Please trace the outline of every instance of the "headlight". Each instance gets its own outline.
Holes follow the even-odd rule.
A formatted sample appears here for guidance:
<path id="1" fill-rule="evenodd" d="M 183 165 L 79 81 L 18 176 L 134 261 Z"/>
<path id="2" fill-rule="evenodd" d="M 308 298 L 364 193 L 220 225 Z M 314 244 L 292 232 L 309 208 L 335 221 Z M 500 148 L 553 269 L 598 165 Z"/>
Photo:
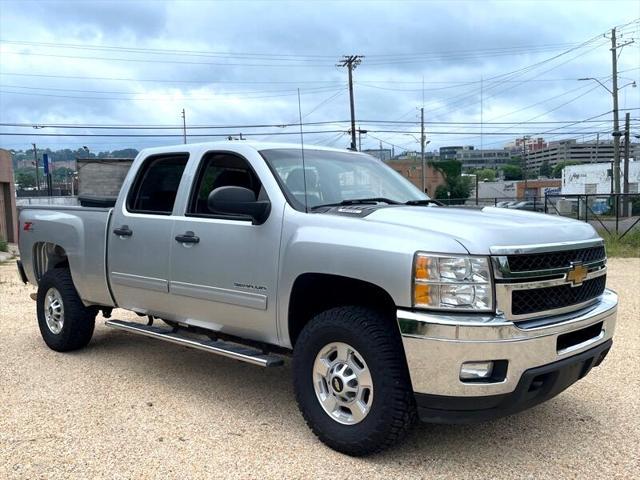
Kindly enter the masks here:
<path id="1" fill-rule="evenodd" d="M 489 266 L 488 257 L 456 256 L 445 256 L 421 253 L 417 253 L 414 260 L 413 297 L 414 307 L 420 308 L 447 309 L 463 311 L 493 311 L 493 296 L 491 272 Z"/>

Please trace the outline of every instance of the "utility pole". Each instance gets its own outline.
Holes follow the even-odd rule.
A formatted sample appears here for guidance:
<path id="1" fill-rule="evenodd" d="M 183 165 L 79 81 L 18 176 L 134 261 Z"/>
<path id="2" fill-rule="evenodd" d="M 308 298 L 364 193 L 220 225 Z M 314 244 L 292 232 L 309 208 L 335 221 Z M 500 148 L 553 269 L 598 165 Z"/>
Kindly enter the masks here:
<path id="1" fill-rule="evenodd" d="M 612 70 L 612 85 L 613 107 L 613 119 L 614 123 L 613 127 L 614 157 L 613 178 L 614 182 L 614 193 L 620 193 L 620 144 L 619 119 L 618 96 L 618 88 L 617 79 L 618 75 L 617 68 L 617 55 L 616 30 L 614 27 L 611 31 Z"/>
<path id="2" fill-rule="evenodd" d="M 183 124 L 183 143 L 185 144 L 187 143 L 186 130 L 186 117 L 185 110 L 183 107 L 181 114 L 182 114 Z"/>
<path id="3" fill-rule="evenodd" d="M 380 141 L 379 144 L 379 150 L 380 160 L 383 161 L 384 161 L 383 154 L 383 148 L 382 141 Z"/>
<path id="4" fill-rule="evenodd" d="M 421 107 L 421 135 L 420 139 L 421 147 L 421 163 L 422 181 L 421 186 L 422 184 L 422 192 L 425 193 L 426 183 L 426 177 L 425 154 L 425 141 L 424 118 L 424 107 Z"/>
<path id="5" fill-rule="evenodd" d="M 628 195 L 629 191 L 629 166 L 630 144 L 630 114 L 628 111 L 625 116 L 625 130 L 624 137 L 625 135 L 624 165 L 623 188 L 623 193 Z M 627 197 L 623 197 L 623 216 L 628 216 L 628 210 L 629 204 L 627 201 Z"/>
<path id="6" fill-rule="evenodd" d="M 361 62 L 364 56 L 360 55 L 344 55 L 337 65 L 341 67 L 347 67 L 348 71 L 348 81 L 350 100 L 351 128 L 351 142 L 350 149 L 356 151 L 356 139 L 355 116 L 353 85 L 353 71 Z"/>
<path id="7" fill-rule="evenodd" d="M 35 143 L 32 143 L 33 147 L 34 155 L 34 159 L 36 174 L 36 186 L 38 192 L 40 189 L 40 185 L 38 167 L 37 149 Z"/>
<path id="8" fill-rule="evenodd" d="M 524 188 L 524 193 L 523 197 L 525 201 L 527 199 L 528 179 L 528 173 L 527 162 L 526 153 L 527 155 L 526 147 L 526 143 L 527 137 L 523 135 L 522 140 L 522 152 L 523 166 Z"/>

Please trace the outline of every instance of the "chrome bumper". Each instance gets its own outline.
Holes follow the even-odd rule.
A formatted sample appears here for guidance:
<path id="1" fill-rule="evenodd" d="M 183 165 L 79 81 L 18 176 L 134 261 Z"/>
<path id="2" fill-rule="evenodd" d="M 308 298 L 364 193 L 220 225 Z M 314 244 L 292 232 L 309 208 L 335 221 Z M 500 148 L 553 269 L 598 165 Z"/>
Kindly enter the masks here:
<path id="1" fill-rule="evenodd" d="M 466 315 L 435 312 L 428 313 L 403 310 L 396 311 L 414 392 L 445 396 L 486 396 L 510 393 L 514 391 L 523 373 L 527 370 L 571 357 L 610 340 L 614 333 L 616 319 L 618 298 L 612 290 L 606 290 L 598 302 L 588 307 L 569 314 L 555 316 L 552 323 L 539 318 L 537 322 L 530 322 L 526 328 L 517 326 L 503 317 L 494 315 Z M 465 361 L 508 360 L 506 379 L 493 383 L 468 383 L 460 380 L 460 368 Z M 558 350 L 558 339 L 560 335 L 583 329 L 600 322 L 604 323 L 599 335 L 571 346 Z"/>

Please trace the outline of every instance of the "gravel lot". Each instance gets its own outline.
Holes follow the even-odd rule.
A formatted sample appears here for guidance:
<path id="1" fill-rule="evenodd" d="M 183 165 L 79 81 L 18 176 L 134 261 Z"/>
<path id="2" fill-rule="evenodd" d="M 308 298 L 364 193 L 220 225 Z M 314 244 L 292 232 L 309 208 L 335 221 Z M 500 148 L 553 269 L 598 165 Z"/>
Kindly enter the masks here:
<path id="1" fill-rule="evenodd" d="M 35 318 L 35 303 L 28 297 L 34 288 L 20 284 L 13 264 L 0 265 L 0 452 L 0 478 L 301 478 L 490 478 L 637 478 L 640 471 L 640 297 L 640 259 L 610 259 L 609 286 L 618 291 L 622 299 L 614 348 L 601 367 L 555 399 L 519 415 L 475 426 L 419 425 L 405 443 L 380 455 L 358 460 L 333 452 L 320 443 L 307 428 L 297 410 L 292 390 L 290 367 L 267 370 L 201 352 L 107 329 L 99 317 L 94 337 L 87 350 L 63 355 L 49 350 L 41 340 Z M 115 311 L 115 318 L 131 317 L 124 311 Z"/>

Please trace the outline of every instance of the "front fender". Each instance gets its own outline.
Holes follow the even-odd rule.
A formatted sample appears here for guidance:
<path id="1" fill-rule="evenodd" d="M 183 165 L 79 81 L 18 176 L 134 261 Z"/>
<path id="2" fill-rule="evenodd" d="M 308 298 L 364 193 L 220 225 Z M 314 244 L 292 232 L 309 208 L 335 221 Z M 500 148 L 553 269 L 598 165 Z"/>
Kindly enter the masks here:
<path id="1" fill-rule="evenodd" d="M 321 273 L 340 276 L 368 282 L 383 289 L 392 299 L 397 307 L 410 308 L 412 303 L 412 268 L 415 251 L 422 250 L 464 254 L 468 253 L 461 244 L 450 238 L 416 229 L 399 227 L 394 225 L 367 222 L 360 219 L 324 214 L 302 213 L 287 207 L 285 211 L 280 257 L 278 296 L 278 331 L 281 342 L 289 347 L 288 316 L 291 290 L 297 278 L 304 273 Z"/>

